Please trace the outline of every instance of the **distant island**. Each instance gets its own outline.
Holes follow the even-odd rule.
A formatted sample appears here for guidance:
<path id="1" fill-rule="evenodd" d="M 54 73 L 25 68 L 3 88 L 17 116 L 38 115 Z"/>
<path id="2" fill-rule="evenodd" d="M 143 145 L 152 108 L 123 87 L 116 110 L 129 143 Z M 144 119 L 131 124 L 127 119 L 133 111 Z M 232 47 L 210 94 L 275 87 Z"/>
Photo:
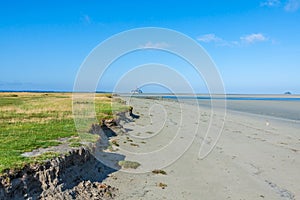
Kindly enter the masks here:
<path id="1" fill-rule="evenodd" d="M 135 94 L 139 94 L 143 93 L 141 89 L 139 88 L 135 88 L 137 89 L 131 90 L 131 93 Z"/>

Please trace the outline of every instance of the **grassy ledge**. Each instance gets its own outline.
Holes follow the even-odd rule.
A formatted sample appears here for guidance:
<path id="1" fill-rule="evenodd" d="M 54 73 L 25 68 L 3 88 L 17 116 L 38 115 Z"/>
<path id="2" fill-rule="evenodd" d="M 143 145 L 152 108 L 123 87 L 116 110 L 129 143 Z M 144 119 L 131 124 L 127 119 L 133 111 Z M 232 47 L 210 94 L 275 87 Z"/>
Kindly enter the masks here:
<path id="1" fill-rule="evenodd" d="M 77 147 L 81 146 L 81 138 L 84 138 L 84 141 L 93 142 L 98 140 L 99 136 L 86 133 L 77 133 L 72 113 L 72 93 L 7 93 L 0 93 L 0 174 L 9 169 L 16 169 L 21 168 L 26 164 L 37 162 L 54 157 L 58 156 L 56 152 L 47 153 L 39 157 L 23 157 L 21 154 L 25 152 L 30 152 L 39 148 L 45 148 L 58 145 L 62 143 L 61 138 L 70 138 L 68 141 L 70 147 Z M 97 118 L 100 123 L 102 119 L 113 119 L 112 104 L 113 97 L 109 94 L 96 94 L 95 99 L 95 107 Z M 117 101 L 117 110 L 124 111 L 128 109 L 121 101 Z"/>

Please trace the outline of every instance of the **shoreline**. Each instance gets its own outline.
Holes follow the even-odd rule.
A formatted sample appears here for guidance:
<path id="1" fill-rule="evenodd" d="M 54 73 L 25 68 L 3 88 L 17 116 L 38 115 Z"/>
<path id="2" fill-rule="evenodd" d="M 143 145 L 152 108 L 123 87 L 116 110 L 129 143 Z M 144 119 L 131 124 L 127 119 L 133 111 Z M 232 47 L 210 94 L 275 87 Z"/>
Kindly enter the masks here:
<path id="1" fill-rule="evenodd" d="M 224 101 L 226 104 L 226 110 L 230 112 L 235 112 L 248 114 L 252 114 L 260 116 L 275 118 L 286 120 L 296 121 L 300 122 L 300 98 L 296 97 L 296 99 L 292 97 L 288 97 L 287 99 L 294 99 L 290 101 L 288 100 L 278 100 L 277 97 L 282 98 L 278 96 L 272 100 L 269 100 L 269 96 L 265 99 L 266 95 L 259 100 L 255 97 L 251 95 L 251 98 L 240 99 L 240 96 L 235 99 L 228 99 L 224 100 L 220 99 L 197 99 L 199 100 L 193 99 L 192 100 L 186 99 L 181 99 L 181 102 L 191 104 L 196 104 L 200 107 L 211 108 L 211 101 L 214 101 L 215 109 L 222 108 Z M 175 101 L 174 99 L 170 99 L 166 98 L 166 100 Z"/>
<path id="2" fill-rule="evenodd" d="M 283 199 L 292 200 L 300 198 L 300 186 L 297 184 L 300 180 L 299 170 L 300 166 L 300 147 L 299 122 L 261 115 L 229 110 L 224 118 L 216 108 L 211 118 L 211 112 L 209 108 L 204 106 L 178 102 L 164 99 L 148 98 L 129 98 L 121 97 L 134 108 L 132 113 L 125 113 L 118 123 L 116 128 L 108 126 L 107 138 L 96 131 L 102 138 L 98 147 L 111 147 L 99 154 L 93 153 L 91 160 L 95 161 L 96 165 L 92 164 L 84 170 L 89 170 L 88 176 L 92 174 L 102 177 L 100 182 L 96 180 L 92 181 L 91 177 L 82 180 L 78 185 L 63 192 L 54 188 L 58 186 L 62 188 L 63 182 L 58 182 L 62 185 L 51 184 L 54 180 L 55 184 L 60 177 L 53 177 L 52 182 L 48 183 L 58 196 L 64 194 L 71 195 L 75 191 L 85 194 L 105 195 L 101 189 L 98 194 L 92 187 L 110 187 L 109 194 L 114 194 L 108 199 L 171 199 L 224 199 Z M 204 142 L 209 145 L 214 143 L 216 135 L 211 134 L 205 139 L 206 133 L 210 129 L 215 132 L 222 128 L 222 133 L 213 150 L 203 160 L 198 157 L 199 149 Z M 136 168 L 124 168 L 118 165 L 120 159 L 126 161 L 134 161 L 139 164 Z M 74 173 L 74 178 L 79 169 L 74 166 L 62 173 L 65 178 Z M 103 172 L 97 171 L 99 166 L 103 169 L 109 169 L 104 176 Z M 59 158 L 51 160 L 56 167 Z M 75 159 L 90 159 L 85 155 Z M 51 192 L 47 191 L 42 194 L 52 196 Z M 86 161 L 79 161 L 82 165 Z M 65 183 L 70 184 L 67 178 Z M 45 174 L 53 172 L 48 170 Z"/>
<path id="3" fill-rule="evenodd" d="M 174 162 L 159 169 L 164 170 L 167 175 L 157 175 L 146 171 L 139 173 L 145 169 L 149 169 L 149 162 L 140 160 L 141 166 L 135 170 L 114 172 L 104 182 L 115 187 L 119 188 L 120 195 L 116 199 L 195 199 L 201 198 L 206 199 L 286 199 L 291 200 L 300 198 L 300 188 L 297 184 L 300 179 L 298 171 L 300 164 L 300 139 L 298 126 L 293 126 L 291 121 L 282 121 L 278 119 L 270 119 L 264 116 L 228 111 L 222 134 L 213 151 L 205 158 L 199 160 L 198 156 L 199 148 L 203 141 L 203 137 L 208 126 L 209 114 L 209 109 L 200 107 L 199 133 L 188 149 Z M 131 131 L 124 134 L 130 137 L 140 146 L 133 148 L 124 143 L 124 136 L 118 136 L 114 139 L 121 143 L 118 152 L 123 150 L 146 153 L 161 145 L 167 144 L 174 137 L 173 131 L 180 126 L 173 125 L 181 118 L 176 117 L 177 110 L 174 102 L 155 99 L 147 99 L 133 98 L 129 102 L 134 108 L 134 113 L 138 113 L 141 117 L 133 122 L 122 124 Z M 163 127 L 154 135 L 147 139 L 145 146 L 139 143 L 137 137 L 143 135 L 146 130 L 140 127 L 154 128 L 149 126 L 149 122 L 158 122 L 163 120 L 164 115 L 158 111 L 159 107 L 169 114 Z M 194 105 L 184 105 L 190 115 L 185 116 L 186 122 L 190 126 L 184 125 L 184 134 L 194 131 L 196 120 L 192 113 L 196 110 Z M 215 111 L 216 120 L 212 121 L 212 130 L 221 125 L 222 119 L 218 118 L 219 112 Z M 167 158 L 176 152 L 162 152 L 161 156 Z M 138 158 L 131 155 L 125 154 L 126 159 Z M 167 185 L 164 189 L 158 186 L 161 183 Z M 213 142 L 213 136 L 208 138 L 207 142 Z M 153 170 L 159 166 L 152 162 Z M 188 136 L 181 135 L 183 140 Z M 169 125 L 176 126 L 173 130 Z"/>

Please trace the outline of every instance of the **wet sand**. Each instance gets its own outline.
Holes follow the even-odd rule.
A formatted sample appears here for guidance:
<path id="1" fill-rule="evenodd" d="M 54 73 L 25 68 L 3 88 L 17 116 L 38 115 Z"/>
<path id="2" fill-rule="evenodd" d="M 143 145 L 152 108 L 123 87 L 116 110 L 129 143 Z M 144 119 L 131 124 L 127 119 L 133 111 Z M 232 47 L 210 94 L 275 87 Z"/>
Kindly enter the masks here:
<path id="1" fill-rule="evenodd" d="M 300 98 L 297 96 L 252 96 L 252 98 L 285 98 L 285 100 L 276 100 L 278 101 L 272 100 L 226 100 L 227 105 L 227 109 L 235 111 L 255 114 L 262 115 L 266 115 L 271 117 L 275 117 L 285 119 L 296 120 L 300 121 L 300 100 L 296 101 L 292 100 L 295 98 Z M 209 100 L 201 100 L 198 102 L 200 106 L 208 107 L 212 106 Z M 218 103 L 216 100 L 216 104 L 218 107 Z M 234 98 L 238 98 L 235 95 Z M 242 98 L 246 96 L 240 96 Z M 233 96 L 228 96 L 231 97 Z"/>
<path id="2" fill-rule="evenodd" d="M 284 116 L 300 107 L 298 102 L 278 103 L 260 102 L 256 105 L 252 102 L 247 101 L 230 103 L 225 120 L 219 110 L 215 109 L 213 114 L 207 106 L 197 106 L 191 103 L 183 104 L 168 100 L 146 99 L 133 99 L 126 99 L 134 108 L 135 117 L 128 121 L 122 123 L 123 131 L 113 138 L 120 144 L 116 149 L 118 153 L 125 155 L 125 160 L 136 161 L 142 165 L 136 169 L 124 169 L 113 173 L 104 182 L 120 189 L 117 199 L 300 199 L 300 172 L 300 121 L 291 120 Z M 207 145 L 213 145 L 220 128 L 222 133 L 216 145 L 211 153 L 203 159 L 199 159 L 199 149 L 203 143 Z M 268 114 L 261 115 L 256 112 L 248 113 L 247 109 L 251 110 L 253 106 L 259 111 L 267 111 Z M 151 173 L 155 169 L 163 169 L 168 175 Z M 232 109 L 235 105 L 237 107 L 247 108 L 246 110 Z M 273 115 L 267 109 L 276 108 Z M 211 131 L 206 139 L 207 130 Z M 276 113 L 283 113 L 280 117 Z"/>

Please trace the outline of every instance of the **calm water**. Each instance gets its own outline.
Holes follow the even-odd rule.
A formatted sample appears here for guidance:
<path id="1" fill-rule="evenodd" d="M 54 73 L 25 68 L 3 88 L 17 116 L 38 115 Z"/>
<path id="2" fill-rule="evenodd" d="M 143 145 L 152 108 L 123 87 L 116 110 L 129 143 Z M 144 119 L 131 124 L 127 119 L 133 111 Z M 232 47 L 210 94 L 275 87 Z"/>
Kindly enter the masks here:
<path id="1" fill-rule="evenodd" d="M 252 96 L 254 97 L 248 96 L 228 96 L 226 99 L 227 109 L 230 110 L 249 113 L 263 115 L 292 120 L 300 121 L 300 97 L 286 96 L 274 97 L 270 96 L 268 97 Z M 218 100 L 225 100 L 224 98 L 218 97 L 212 98 L 208 96 L 200 96 L 196 97 L 188 96 L 182 96 L 178 97 L 172 96 L 162 96 L 162 98 L 167 99 L 174 99 L 172 100 L 179 99 L 184 101 L 187 103 L 195 104 L 195 99 L 197 99 L 198 105 L 206 107 L 211 107 L 211 100 L 216 100 L 214 105 L 218 108 Z"/>
<path id="2" fill-rule="evenodd" d="M 253 101 L 251 100 L 256 101 L 300 101 L 300 98 L 298 97 L 231 97 L 233 96 L 224 98 L 219 97 L 201 96 L 194 97 L 192 96 L 162 96 L 162 98 L 167 99 L 190 99 L 207 100 L 232 100 L 241 101 L 243 100 L 250 101 L 248 100 Z"/>

